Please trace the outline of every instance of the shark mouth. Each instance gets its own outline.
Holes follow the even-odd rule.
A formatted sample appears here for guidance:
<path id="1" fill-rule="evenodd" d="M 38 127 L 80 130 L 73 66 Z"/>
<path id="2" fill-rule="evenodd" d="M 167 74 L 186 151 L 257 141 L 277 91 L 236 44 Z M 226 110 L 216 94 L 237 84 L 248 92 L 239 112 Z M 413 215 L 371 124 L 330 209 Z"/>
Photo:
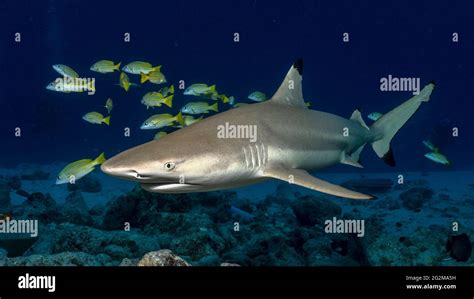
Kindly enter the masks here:
<path id="1" fill-rule="evenodd" d="M 150 192 L 167 193 L 174 193 L 189 192 L 198 191 L 201 189 L 201 185 L 185 183 L 173 182 L 167 182 L 165 183 L 142 183 L 140 184 L 143 189 Z"/>

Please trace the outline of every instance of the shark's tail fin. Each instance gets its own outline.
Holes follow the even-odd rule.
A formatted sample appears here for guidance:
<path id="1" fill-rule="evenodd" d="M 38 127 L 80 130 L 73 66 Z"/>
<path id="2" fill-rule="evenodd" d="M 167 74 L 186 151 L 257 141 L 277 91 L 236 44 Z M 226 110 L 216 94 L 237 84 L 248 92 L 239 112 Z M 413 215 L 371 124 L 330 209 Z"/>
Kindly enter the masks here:
<path id="1" fill-rule="evenodd" d="M 392 151 L 390 145 L 392 139 L 398 131 L 410 118 L 417 110 L 422 103 L 429 101 L 432 92 L 435 86 L 435 83 L 430 83 L 422 89 L 418 95 L 414 96 L 378 119 L 370 128 L 374 136 L 372 146 L 377 155 L 385 161 L 389 166 L 395 166 L 395 163 Z"/>

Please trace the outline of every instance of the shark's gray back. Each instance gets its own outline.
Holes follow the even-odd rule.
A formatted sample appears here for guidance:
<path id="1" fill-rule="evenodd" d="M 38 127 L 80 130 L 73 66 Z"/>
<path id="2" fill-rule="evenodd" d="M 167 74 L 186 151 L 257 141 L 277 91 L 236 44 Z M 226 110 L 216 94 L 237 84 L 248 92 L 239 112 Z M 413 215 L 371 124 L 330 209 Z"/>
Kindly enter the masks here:
<path id="1" fill-rule="evenodd" d="M 367 142 L 369 131 L 357 122 L 324 112 L 299 107 L 287 106 L 268 101 L 232 109 L 196 123 L 191 126 L 173 133 L 169 137 L 177 137 L 191 140 L 199 136 L 198 140 L 202 141 L 198 146 L 212 147 L 216 146 L 228 148 L 227 154 L 239 157 L 256 164 L 264 164 L 268 161 L 286 163 L 292 160 L 290 167 L 318 168 L 337 163 L 343 151 L 347 154 L 351 153 L 362 145 Z M 251 142 L 247 138 L 235 139 L 230 138 L 222 139 L 217 138 L 218 127 L 226 124 L 233 125 L 256 126 L 257 130 L 256 142 Z M 344 136 L 345 129 L 348 134 Z"/>

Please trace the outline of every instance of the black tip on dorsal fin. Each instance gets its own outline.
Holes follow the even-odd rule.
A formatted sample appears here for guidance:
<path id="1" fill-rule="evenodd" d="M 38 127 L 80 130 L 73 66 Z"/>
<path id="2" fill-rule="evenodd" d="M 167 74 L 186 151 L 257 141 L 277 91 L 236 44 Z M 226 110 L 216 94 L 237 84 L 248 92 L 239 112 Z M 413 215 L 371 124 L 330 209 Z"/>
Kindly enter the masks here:
<path id="1" fill-rule="evenodd" d="M 392 148 L 390 147 L 388 152 L 382 157 L 383 161 L 390 166 L 393 167 L 396 165 L 393 153 Z"/>
<path id="2" fill-rule="evenodd" d="M 302 77 L 303 74 L 303 60 L 302 58 L 298 58 L 294 63 L 293 66 L 298 72 Z"/>

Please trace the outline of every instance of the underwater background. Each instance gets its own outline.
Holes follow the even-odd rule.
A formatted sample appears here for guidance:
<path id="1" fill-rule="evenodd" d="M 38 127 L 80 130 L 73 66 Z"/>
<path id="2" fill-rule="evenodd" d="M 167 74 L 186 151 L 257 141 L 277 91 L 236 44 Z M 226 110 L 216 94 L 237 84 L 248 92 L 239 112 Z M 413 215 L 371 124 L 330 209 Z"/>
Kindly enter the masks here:
<path id="1" fill-rule="evenodd" d="M 115 265 L 158 264 L 162 254 L 176 254 L 192 265 L 220 265 L 224 263 L 255 266 L 382 265 L 472 265 L 470 237 L 474 230 L 473 114 L 474 84 L 474 5 L 467 1 L 446 2 L 420 1 L 233 1 L 56 1 L 52 0 L 26 1 L 0 0 L 0 141 L 0 211 L 16 219 L 38 219 L 40 226 L 37 239 L 0 235 L 0 265 Z M 73 185 L 55 185 L 56 177 L 67 164 L 85 158 L 93 159 L 103 152 L 109 158 L 129 148 L 152 140 L 157 130 L 141 130 L 140 126 L 145 119 L 156 113 L 178 113 L 181 107 L 197 98 L 183 95 L 178 82 L 215 84 L 218 92 L 235 97 L 236 102 L 253 103 L 246 97 L 254 91 L 262 91 L 269 97 L 276 91 L 291 64 L 299 57 L 304 59 L 303 93 L 311 108 L 349 118 L 354 109 L 360 109 L 367 124 L 369 112 L 387 112 L 412 96 L 410 91 L 380 91 L 380 79 L 388 76 L 420 78 L 420 88 L 434 80 L 437 86 L 431 98 L 398 133 L 391 144 L 398 165 L 391 169 L 368 148 L 362 153 L 363 169 L 340 165 L 318 172 L 318 177 L 358 190 L 376 194 L 379 200 L 371 202 L 342 199 L 274 181 L 234 190 L 194 194 L 163 195 L 147 193 L 134 184 L 107 177 L 97 169 Z M 167 80 L 166 85 L 140 84 L 138 75 L 129 75 L 131 81 L 140 86 L 131 86 L 127 92 L 119 86 L 119 72 L 101 74 L 90 70 L 91 65 L 103 58 L 124 64 L 134 61 L 144 61 L 161 66 Z M 53 64 L 67 64 L 82 76 L 95 78 L 96 94 L 55 92 L 44 88 L 58 77 Z M 328 234 L 324 232 L 324 220 L 334 218 L 365 219 L 365 236 L 361 238 L 350 234 Z M 144 94 L 172 84 L 176 89 L 172 107 L 147 108 L 139 102 Z M 104 106 L 107 98 L 112 98 L 111 125 L 93 125 L 81 117 L 92 110 L 107 114 Z M 450 161 L 449 167 L 423 157 L 428 151 L 422 140 L 431 140 Z M 231 109 L 231 105 L 219 101 L 219 111 Z M 462 254 L 452 252 L 460 241 Z M 151 252 L 153 263 L 141 257 Z M 124 128 L 130 128 L 130 136 L 124 136 Z M 15 41 L 16 32 L 21 34 L 21 42 Z M 126 33 L 130 33 L 130 42 L 123 40 Z M 344 32 L 349 34 L 349 42 L 344 42 Z M 404 176 L 404 184 L 399 184 L 399 174 Z M 21 128 L 21 136 L 15 136 L 16 128 Z M 131 230 L 124 230 L 124 223 L 129 223 Z M 454 231 L 453 222 L 460 224 Z"/>

